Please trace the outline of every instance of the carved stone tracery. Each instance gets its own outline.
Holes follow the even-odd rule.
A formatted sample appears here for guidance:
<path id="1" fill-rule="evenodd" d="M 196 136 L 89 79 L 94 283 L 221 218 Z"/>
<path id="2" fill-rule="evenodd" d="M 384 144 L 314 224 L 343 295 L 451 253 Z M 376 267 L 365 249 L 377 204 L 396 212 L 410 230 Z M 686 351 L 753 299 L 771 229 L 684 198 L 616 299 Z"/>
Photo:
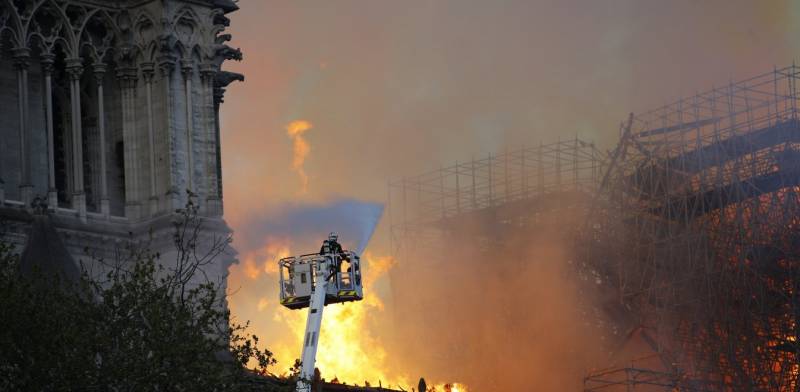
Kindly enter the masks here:
<path id="1" fill-rule="evenodd" d="M 185 206 L 189 189 L 204 215 L 204 236 L 224 237 L 231 233 L 222 218 L 219 134 L 219 108 L 226 85 L 235 80 L 243 80 L 243 76 L 220 70 L 225 59 L 241 60 L 241 52 L 226 45 L 231 37 L 223 32 L 230 22 L 224 15 L 239 8 L 233 0 L 0 0 L 0 199 L 0 220 L 17 219 L 12 231 L 6 234 L 21 250 L 26 244 L 25 214 L 50 213 L 69 253 L 77 260 L 85 257 L 89 248 L 93 254 L 111 257 L 120 244 L 153 239 L 152 249 L 165 256 L 172 247 L 169 234 L 175 209 Z M 224 281 L 224 273 L 234 257 L 224 256 L 212 267 L 209 277 Z"/>
<path id="2" fill-rule="evenodd" d="M 34 195 L 46 195 L 50 210 L 72 208 L 84 222 L 91 212 L 137 220 L 171 211 L 181 200 L 177 190 L 187 188 L 209 200 L 220 200 L 218 115 L 225 88 L 233 80 L 243 80 L 243 76 L 221 71 L 224 60 L 242 60 L 241 50 L 227 46 L 232 36 L 223 33 L 230 21 L 224 15 L 239 8 L 231 0 L 205 0 L 121 1 L 106 5 L 96 1 L 72 0 L 0 0 L 0 62 L 11 62 L 17 71 L 18 90 L 14 96 L 0 96 L 0 105 L 6 99 L 15 99 L 17 136 L 0 144 L 0 175 L 0 206 L 7 199 L 26 202 Z M 212 215 L 221 214 L 221 203 L 216 201 L 205 210 Z M 8 132 L 0 124 L 0 139 Z M 141 207 L 149 199 L 151 208 Z M 29 185 L 31 190 L 16 190 Z M 169 169 L 156 170 L 162 164 Z M 197 175 L 211 178 L 192 178 Z"/>

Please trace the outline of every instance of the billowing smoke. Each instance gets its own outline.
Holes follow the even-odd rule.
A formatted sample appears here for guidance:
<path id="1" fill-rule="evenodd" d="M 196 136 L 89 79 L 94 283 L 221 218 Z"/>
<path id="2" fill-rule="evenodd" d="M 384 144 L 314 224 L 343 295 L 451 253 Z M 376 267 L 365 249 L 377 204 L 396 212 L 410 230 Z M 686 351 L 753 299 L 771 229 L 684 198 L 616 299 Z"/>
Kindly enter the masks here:
<path id="1" fill-rule="evenodd" d="M 579 390 L 583 375 L 593 366 L 610 364 L 602 335 L 589 313 L 593 299 L 581 294 L 581 284 L 572 263 L 575 256 L 570 234 L 583 220 L 582 208 L 542 212 L 526 226 L 508 227 L 481 221 L 460 222 L 447 237 L 426 237 L 422 231 L 415 241 L 403 243 L 398 260 L 384 259 L 364 251 L 365 271 L 379 275 L 365 281 L 365 302 L 327 307 L 323 327 L 328 335 L 320 343 L 319 366 L 324 376 L 354 382 L 383 380 L 409 389 L 421 375 L 436 382 L 455 381 L 466 383 L 470 390 Z M 264 343 L 278 355 L 281 362 L 277 370 L 282 371 L 299 355 L 305 312 L 284 310 L 277 302 L 276 259 L 290 255 L 316 252 L 330 231 L 338 232 L 343 246 L 363 253 L 383 212 L 382 204 L 348 199 L 321 204 L 296 204 L 283 206 L 276 213 L 254 217 L 236 233 L 237 249 L 257 249 L 244 253 L 244 272 L 256 283 L 240 287 L 231 300 L 236 308 L 258 312 L 239 311 L 241 317 L 265 320 L 254 325 L 258 333 L 266 337 Z M 382 289 L 373 283 L 388 272 L 391 285 Z"/>
<path id="2" fill-rule="evenodd" d="M 399 8 L 395 2 L 284 2 L 246 1 L 230 25 L 248 60 L 230 64 L 230 70 L 247 74 L 248 82 L 229 88 L 223 115 L 226 218 L 236 230 L 236 247 L 244 257 L 231 269 L 232 311 L 240 320 L 250 319 L 268 348 L 287 353 L 280 367 L 289 366 L 300 349 L 293 332 L 274 321 L 279 311 L 274 261 L 280 256 L 315 251 L 329 231 L 339 231 L 346 247 L 361 248 L 363 229 L 353 230 L 304 217 L 304 209 L 330 212 L 338 202 L 300 205 L 281 204 L 296 197 L 298 178 L 311 188 L 302 196 L 318 201 L 341 195 L 383 199 L 385 180 L 508 146 L 547 142 L 577 134 L 612 149 L 618 139 L 617 124 L 628 112 L 646 110 L 706 86 L 772 69 L 772 65 L 789 63 L 800 47 L 800 2 L 783 0 L 778 2 L 680 1 L 533 1 L 491 2 L 476 0 L 446 0 Z M 375 349 L 364 352 L 372 364 L 391 363 L 390 370 L 408 375 L 413 386 L 418 378 L 464 381 L 478 390 L 579 390 L 583 368 L 595 351 L 600 337 L 582 329 L 581 296 L 570 284 L 571 243 L 546 233 L 518 230 L 515 245 L 483 254 L 480 241 L 461 237 L 445 243 L 441 252 L 418 252 L 415 258 L 399 258 L 391 266 L 393 298 L 387 299 L 384 314 L 396 314 L 392 320 L 368 313 L 381 326 L 356 331 L 377 335 L 389 358 L 383 362 Z M 312 118 L 314 127 L 298 128 L 287 137 L 287 121 Z M 378 248 L 377 235 L 368 250 L 385 257 L 391 250 Z M 374 374 L 360 367 L 350 372 L 366 379 Z M 277 214 L 257 214 L 266 207 L 286 210 Z M 475 226 L 469 230 L 480 235 L 495 228 Z M 316 170 L 324 167 L 327 172 L 347 175 L 318 176 Z M 363 382 L 338 371 L 341 380 Z M 300 231 L 300 221 L 317 222 Z M 363 304 L 349 304 L 340 308 L 349 311 Z M 341 151 L 357 151 L 357 160 Z M 423 240 L 405 246 L 423 248 Z M 330 378 L 333 371 L 323 366 L 323 374 Z"/>
<path id="3" fill-rule="evenodd" d="M 584 372 L 600 363 L 608 366 L 607 350 L 603 343 L 605 331 L 598 327 L 591 313 L 593 298 L 582 294 L 583 283 L 573 267 L 576 254 L 570 232 L 582 221 L 580 210 L 571 208 L 543 212 L 533 216 L 523 225 L 509 225 L 486 220 L 462 221 L 448 228 L 449 234 L 434 240 L 420 234 L 413 242 L 401 244 L 404 250 L 390 274 L 393 292 L 394 340 L 389 351 L 402 360 L 398 365 L 414 374 L 435 375 L 441 379 L 458 380 L 477 391 L 561 391 L 580 390 Z"/>
<path id="4" fill-rule="evenodd" d="M 383 213 L 383 204 L 350 199 L 343 199 L 323 204 L 297 204 L 285 205 L 275 213 L 265 216 L 255 217 L 246 223 L 245 229 L 237 232 L 237 240 L 243 240 L 246 247 L 259 244 L 267 238 L 278 238 L 289 239 L 295 251 L 303 253 L 312 253 L 318 250 L 321 243 L 331 231 L 339 234 L 339 240 L 345 249 L 353 250 L 360 254 L 365 250 Z"/>

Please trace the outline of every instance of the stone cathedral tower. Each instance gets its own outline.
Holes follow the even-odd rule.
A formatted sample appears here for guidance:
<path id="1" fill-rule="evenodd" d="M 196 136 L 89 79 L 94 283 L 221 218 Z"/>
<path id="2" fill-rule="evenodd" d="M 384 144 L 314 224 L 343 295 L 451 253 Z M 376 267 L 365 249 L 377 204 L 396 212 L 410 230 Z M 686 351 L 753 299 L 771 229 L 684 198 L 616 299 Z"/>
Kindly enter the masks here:
<path id="1" fill-rule="evenodd" d="M 0 221 L 4 221 L 5 234 L 22 249 L 31 246 L 32 223 L 37 219 L 33 201 L 46 200 L 48 221 L 60 238 L 71 262 L 84 259 L 87 251 L 106 256 L 122 243 L 155 233 L 152 246 L 166 255 L 171 245 L 171 222 L 176 209 L 186 205 L 188 190 L 197 196 L 206 236 L 226 235 L 230 232 L 222 217 L 223 212 L 220 155 L 219 111 L 226 85 L 244 77 L 220 70 L 224 60 L 241 60 L 241 53 L 225 44 L 231 36 L 223 33 L 230 21 L 225 15 L 239 8 L 234 0 L 0 0 Z M 232 256 L 220 261 L 210 276 L 223 277 Z"/>

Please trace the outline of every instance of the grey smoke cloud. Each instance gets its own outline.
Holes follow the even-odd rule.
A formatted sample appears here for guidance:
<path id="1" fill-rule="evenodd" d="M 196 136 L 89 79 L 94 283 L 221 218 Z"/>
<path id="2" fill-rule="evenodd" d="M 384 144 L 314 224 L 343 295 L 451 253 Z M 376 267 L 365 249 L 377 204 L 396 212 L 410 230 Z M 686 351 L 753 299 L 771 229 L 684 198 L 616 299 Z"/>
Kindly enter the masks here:
<path id="1" fill-rule="evenodd" d="M 259 214 L 248 220 L 236 233 L 236 240 L 246 247 L 260 244 L 267 237 L 289 238 L 295 245 L 309 247 L 292 249 L 296 252 L 311 253 L 317 251 L 319 244 L 332 231 L 337 232 L 344 247 L 355 251 L 360 254 L 365 250 L 383 213 L 383 204 L 352 199 L 341 199 L 325 203 L 300 203 L 286 204 L 271 214 Z"/>
<path id="2" fill-rule="evenodd" d="M 396 179 L 509 148 L 576 137 L 595 142 L 602 149 L 612 149 L 618 139 L 618 125 L 631 111 L 639 113 L 703 89 L 760 73 L 791 62 L 800 47 L 800 2 L 789 0 L 764 1 L 738 0 L 593 0 L 422 0 L 402 3 L 349 0 L 330 2 L 292 2 L 269 0 L 240 0 L 242 11 L 231 15 L 231 31 L 246 60 L 225 66 L 247 75 L 247 82 L 230 86 L 223 107 L 223 147 L 226 218 L 236 231 L 235 245 L 241 254 L 258 253 L 271 235 L 291 239 L 291 252 L 315 251 L 330 230 L 338 230 L 346 247 L 360 247 L 371 231 L 368 217 L 375 217 L 378 205 L 359 200 L 385 200 L 387 179 Z M 574 320 L 572 294 L 561 286 L 557 267 L 565 261 L 557 244 L 525 254 L 528 267 L 543 259 L 550 270 L 516 274 L 489 293 L 505 293 L 509 284 L 538 283 L 535 297 L 512 297 L 512 310 L 524 309 L 525 319 L 506 323 L 494 316 L 492 305 L 470 288 L 495 275 L 459 268 L 468 258 L 453 259 L 434 274 L 415 276 L 412 266 L 398 259 L 391 283 L 394 303 L 387 301 L 386 312 L 420 330 L 397 330 L 391 352 L 392 371 L 441 379 L 482 382 L 468 377 L 488 373 L 485 365 L 497 363 L 495 374 L 532 375 L 541 390 L 579 390 L 580 384 L 566 388 L 558 382 L 579 382 L 580 375 L 562 373 L 557 367 L 576 364 L 574 349 L 584 352 L 596 337 L 563 330 L 564 321 Z M 231 301 L 234 315 L 252 320 L 256 333 L 270 338 L 269 347 L 279 347 L 289 333 L 275 320 L 274 303 L 260 311 L 259 299 L 274 301 L 278 287 L 274 275 L 248 276 L 245 263 L 232 266 L 229 284 L 238 291 Z M 307 134 L 312 149 L 304 165 L 310 176 L 308 193 L 300 198 L 285 124 L 294 120 L 308 120 L 320 131 Z M 470 294 L 473 300 L 441 305 L 443 321 L 436 323 L 419 307 L 414 300 L 455 298 L 454 292 Z M 458 364 L 428 360 L 429 356 L 448 357 L 453 351 L 443 343 L 462 347 L 465 341 L 481 356 L 464 355 Z M 391 253 L 384 235 L 376 235 L 369 248 L 376 255 Z M 543 323 L 532 319 L 528 309 L 557 312 Z M 378 330 L 384 343 L 391 342 L 390 327 Z M 516 361 L 513 368 L 502 359 L 519 357 L 518 348 L 527 361 Z M 423 344 L 420 336 L 448 337 Z M 493 266 L 498 263 L 472 259 L 475 265 Z M 515 335 L 505 332 L 509 324 L 518 328 Z M 447 322 L 466 314 L 464 323 Z M 528 338 L 524 326 L 538 332 Z M 476 390 L 499 390 L 497 385 Z M 548 295 L 560 300 L 550 304 Z"/>

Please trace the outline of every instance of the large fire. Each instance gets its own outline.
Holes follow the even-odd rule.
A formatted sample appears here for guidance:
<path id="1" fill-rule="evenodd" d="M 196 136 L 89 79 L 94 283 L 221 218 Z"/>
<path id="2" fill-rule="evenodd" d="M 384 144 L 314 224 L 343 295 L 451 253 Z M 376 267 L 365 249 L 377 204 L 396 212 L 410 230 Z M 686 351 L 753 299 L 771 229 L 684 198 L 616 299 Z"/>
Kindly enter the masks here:
<path id="1" fill-rule="evenodd" d="M 395 262 L 391 256 L 379 256 L 366 251 L 362 257 L 364 268 L 364 301 L 326 306 L 324 311 L 323 324 L 317 356 L 317 366 L 325 380 L 356 385 L 381 385 L 385 387 L 401 387 L 407 390 L 416 385 L 420 375 L 407 374 L 392 361 L 383 341 L 380 327 L 375 324 L 375 313 L 384 312 L 384 301 L 372 287 L 385 278 Z M 307 314 L 304 310 L 288 310 L 269 297 L 262 297 L 256 303 L 259 313 L 269 315 L 272 327 L 267 333 L 274 332 L 277 340 L 268 335 L 263 339 L 278 361 L 277 373 L 286 374 L 300 353 Z M 277 287 L 277 260 L 291 255 L 291 242 L 284 238 L 267 238 L 263 247 L 243 255 L 240 272 L 252 280 L 261 278 L 274 281 Z M 466 385 L 455 383 L 443 383 L 427 387 L 429 391 L 446 392 L 467 392 Z M 277 288 L 273 293 L 277 298 Z"/>
<path id="2" fill-rule="evenodd" d="M 242 265 L 245 275 L 251 279 L 257 279 L 263 273 L 273 275 L 277 274 L 278 269 L 277 262 L 268 262 L 271 260 L 278 260 L 290 256 L 289 249 L 289 241 L 284 238 L 274 238 L 270 237 L 265 240 L 266 245 L 254 251 L 248 253 L 243 260 Z"/>
<path id="3" fill-rule="evenodd" d="M 410 385 L 409 379 L 399 378 L 387 371 L 387 353 L 378 336 L 373 333 L 370 324 L 369 313 L 383 310 L 383 301 L 374 293 L 365 288 L 365 298 L 363 302 L 328 306 L 324 310 L 323 324 L 317 356 L 317 366 L 324 377 L 360 384 L 365 381 L 376 384 L 380 381 L 384 385 Z M 276 310 L 274 317 L 294 332 L 292 341 L 277 348 L 275 352 L 285 365 L 290 365 L 299 354 L 307 315 L 305 311 L 295 311 L 282 308 Z M 386 274 L 394 261 L 388 257 L 376 257 L 367 252 L 363 257 L 364 261 L 364 285 L 367 287 Z"/>

